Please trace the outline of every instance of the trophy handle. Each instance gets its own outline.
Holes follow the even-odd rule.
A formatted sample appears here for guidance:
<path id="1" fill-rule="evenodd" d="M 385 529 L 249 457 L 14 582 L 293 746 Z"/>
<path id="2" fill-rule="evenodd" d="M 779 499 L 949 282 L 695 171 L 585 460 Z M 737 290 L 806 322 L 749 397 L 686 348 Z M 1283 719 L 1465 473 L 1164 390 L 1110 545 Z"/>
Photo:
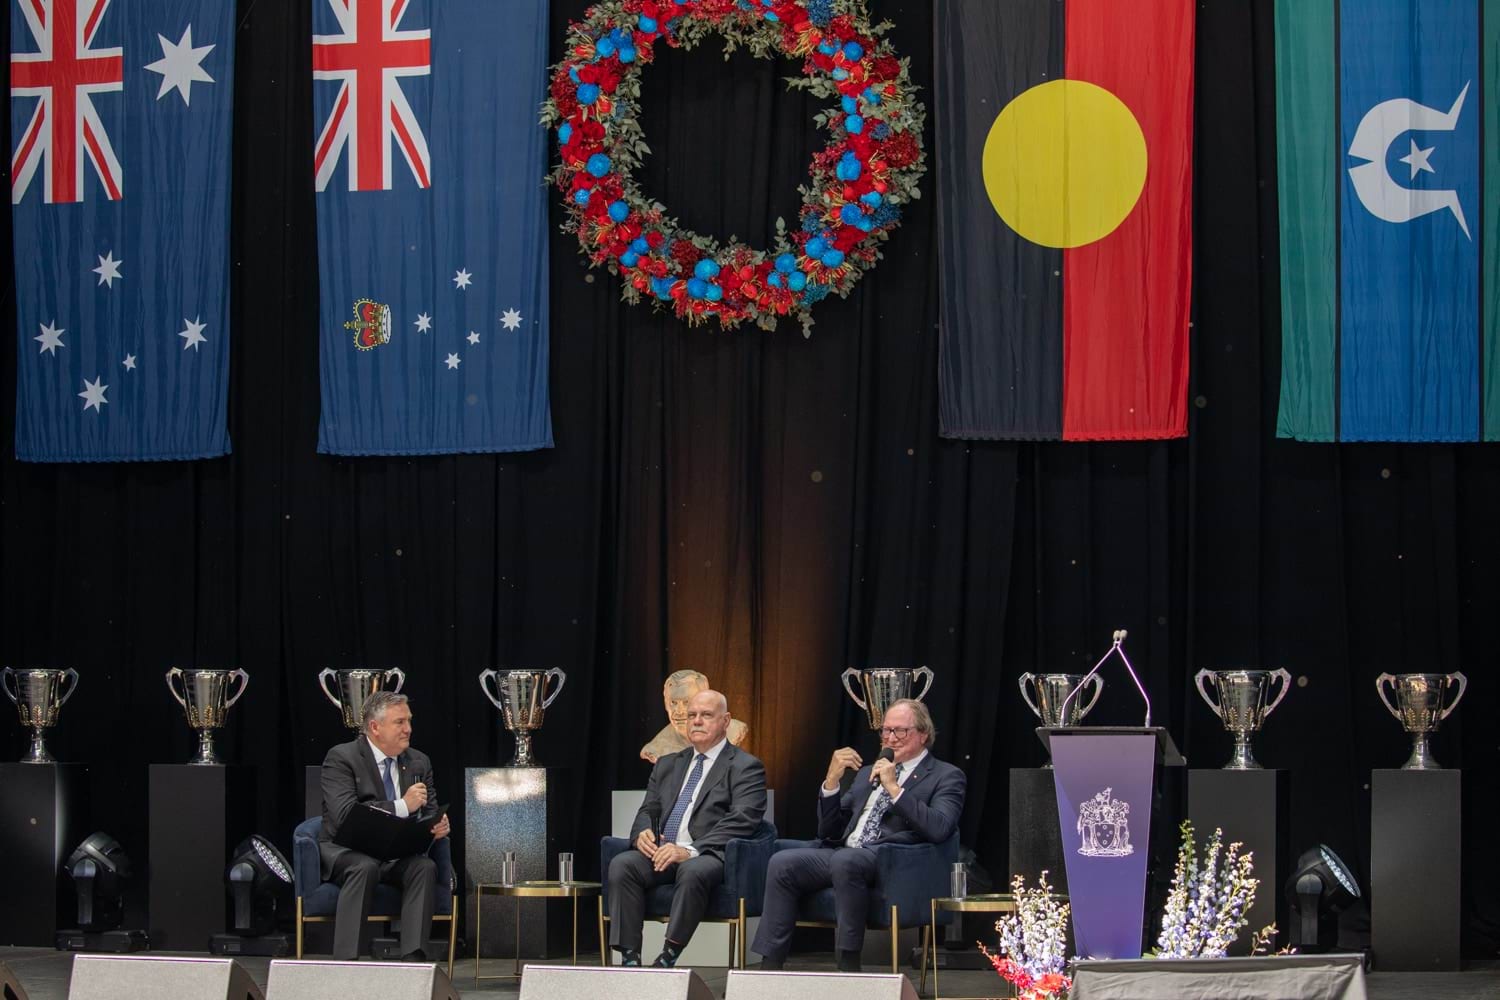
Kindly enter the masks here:
<path id="1" fill-rule="evenodd" d="M 496 693 L 492 694 L 489 681 L 497 676 L 497 671 L 488 668 L 479 675 L 479 680 L 481 688 L 485 695 L 491 702 L 497 710 L 504 711 L 503 706 L 498 696 L 498 684 L 496 684 Z"/>
<path id="2" fill-rule="evenodd" d="M 1201 696 L 1219 718 L 1223 718 L 1222 712 L 1217 702 L 1209 694 L 1204 683 L 1206 679 L 1213 677 L 1214 672 L 1207 669 L 1200 669 L 1195 678 L 1195 682 Z"/>
<path id="3" fill-rule="evenodd" d="M 13 668 L 6 667 L 0 670 L 0 688 L 3 688 L 5 695 L 14 703 L 18 703 L 18 695 L 13 689 L 13 679 L 15 672 Z"/>
<path id="4" fill-rule="evenodd" d="M 1265 709 L 1264 716 L 1269 716 L 1276 708 L 1289 691 L 1291 680 L 1291 675 L 1286 669 L 1280 668 L 1271 673 L 1272 677 L 1280 680 L 1281 684 L 1279 693 L 1272 703 Z"/>
<path id="5" fill-rule="evenodd" d="M 1029 683 L 1033 682 L 1036 675 L 1030 672 L 1024 672 L 1018 680 L 1019 688 L 1025 702 L 1034 714 L 1040 719 L 1041 713 L 1038 709 L 1028 690 Z"/>
<path id="6" fill-rule="evenodd" d="M 76 670 L 72 668 L 67 668 L 64 673 L 64 676 L 69 682 L 66 693 L 62 695 L 58 702 L 58 707 L 60 707 L 68 701 L 76 690 L 78 685 L 79 676 Z M 1458 700 L 1455 699 L 1455 706 Z"/>
<path id="7" fill-rule="evenodd" d="M 1455 672 L 1448 675 L 1448 680 L 1458 679 L 1459 689 L 1451 704 L 1446 707 L 1439 718 L 1439 721 L 1445 720 L 1457 706 L 1457 705 L 1462 698 L 1466 689 L 1467 682 L 1464 674 L 1460 672 Z"/>
<path id="8" fill-rule="evenodd" d="M 1103 683 L 1102 676 L 1095 674 L 1091 680 L 1094 686 L 1094 694 L 1086 706 L 1081 709 L 1079 717 L 1080 719 L 1087 715 L 1092 709 L 1102 693 Z"/>
<path id="9" fill-rule="evenodd" d="M 859 671 L 854 668 L 848 668 L 841 676 L 841 680 L 844 687 L 850 698 L 863 710 L 869 711 L 866 703 L 855 691 L 850 684 L 850 676 L 857 678 L 860 676 Z"/>
<path id="10" fill-rule="evenodd" d="M 544 711 L 560 695 L 566 680 L 566 673 L 560 668 L 551 668 L 546 672 L 544 685 L 550 683 L 551 679 L 556 677 L 557 683 L 551 694 L 545 696 L 542 705 Z"/>
<path id="11" fill-rule="evenodd" d="M 341 701 L 331 689 L 328 685 L 328 680 L 337 678 L 336 671 L 331 668 L 325 668 L 318 674 L 318 681 L 320 688 L 330 702 L 337 708 L 342 708 Z"/>
<path id="12" fill-rule="evenodd" d="M 925 676 L 925 684 L 920 692 L 912 696 L 913 700 L 921 702 L 930 689 L 934 675 L 930 669 L 924 666 L 921 666 L 913 671 L 913 679 Z"/>
<path id="13" fill-rule="evenodd" d="M 179 668 L 170 668 L 166 673 L 166 682 L 170 692 L 174 698 L 185 711 L 186 705 L 183 695 L 179 693 L 177 686 L 174 684 L 174 680 L 179 680 L 184 672 Z"/>
<path id="14" fill-rule="evenodd" d="M 242 696 L 248 686 L 248 675 L 246 671 L 242 669 L 237 669 L 231 673 L 229 681 L 232 683 L 237 678 L 240 683 L 238 688 L 233 696 L 227 699 L 225 706 L 226 711 L 230 707 Z"/>
<path id="15" fill-rule="evenodd" d="M 1399 720 L 1403 717 L 1391 703 L 1384 689 L 1384 684 L 1389 683 L 1394 687 L 1395 676 L 1389 673 L 1381 673 L 1376 680 L 1377 693 L 1392 716 Z"/>
<path id="16" fill-rule="evenodd" d="M 392 693 L 399 693 L 404 685 L 405 676 L 404 672 L 399 668 L 393 668 L 385 672 L 385 676 L 387 681 L 393 673 L 396 677 L 395 687 L 391 689 Z"/>

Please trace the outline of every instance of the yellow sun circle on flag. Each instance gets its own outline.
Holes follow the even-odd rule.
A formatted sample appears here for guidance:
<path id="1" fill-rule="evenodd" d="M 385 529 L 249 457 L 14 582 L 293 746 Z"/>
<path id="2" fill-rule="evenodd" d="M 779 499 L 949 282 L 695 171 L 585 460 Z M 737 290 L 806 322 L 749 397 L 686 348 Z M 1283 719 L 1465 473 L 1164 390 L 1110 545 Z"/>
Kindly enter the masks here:
<path id="1" fill-rule="evenodd" d="M 1019 235 L 1037 244 L 1057 248 L 1079 247 L 1105 237 L 1123 222 L 1140 198 L 1147 171 L 1147 148 L 1140 125 L 1128 107 L 1112 93 L 1096 85 L 1078 80 L 1055 80 L 1032 87 L 1016 97 L 998 114 L 987 136 L 982 156 L 982 170 L 986 191 L 997 213 Z"/>

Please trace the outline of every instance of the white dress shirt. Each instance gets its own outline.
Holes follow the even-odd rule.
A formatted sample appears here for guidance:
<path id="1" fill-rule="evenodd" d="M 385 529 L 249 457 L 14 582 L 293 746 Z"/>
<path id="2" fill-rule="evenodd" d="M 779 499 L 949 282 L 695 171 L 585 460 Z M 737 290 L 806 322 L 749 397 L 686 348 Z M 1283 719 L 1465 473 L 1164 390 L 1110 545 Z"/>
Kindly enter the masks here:
<path id="1" fill-rule="evenodd" d="M 692 845 L 692 838 L 689 832 L 689 824 L 698 797 L 707 782 L 710 773 L 728 741 L 726 737 L 704 753 L 707 759 L 703 761 L 702 774 L 679 824 L 677 837 L 675 842 L 688 850 L 690 857 L 698 857 L 698 852 Z M 698 760 L 696 750 L 689 760 L 689 765 L 678 791 L 678 796 L 673 798 L 674 805 Z"/>
<path id="2" fill-rule="evenodd" d="M 409 817 L 409 809 L 400 792 L 400 767 L 398 759 L 387 755 L 367 737 L 368 742 L 374 755 L 377 771 L 381 778 L 382 789 L 384 785 L 385 767 L 384 761 L 388 759 L 392 760 L 391 771 L 392 782 L 397 792 L 397 796 L 394 802 L 395 815 L 401 818 Z"/>
<path id="3" fill-rule="evenodd" d="M 868 794 L 864 807 L 845 842 L 848 847 L 859 847 L 857 840 L 867 821 L 869 815 L 879 797 L 880 786 L 877 782 L 876 787 Z M 897 781 L 899 787 L 896 795 L 892 797 L 892 804 L 901 796 L 901 789 L 920 763 L 929 753 L 925 748 L 917 756 L 900 764 L 901 774 Z M 820 785 L 820 791 L 822 798 L 840 794 L 840 790 L 836 788 L 830 791 Z"/>

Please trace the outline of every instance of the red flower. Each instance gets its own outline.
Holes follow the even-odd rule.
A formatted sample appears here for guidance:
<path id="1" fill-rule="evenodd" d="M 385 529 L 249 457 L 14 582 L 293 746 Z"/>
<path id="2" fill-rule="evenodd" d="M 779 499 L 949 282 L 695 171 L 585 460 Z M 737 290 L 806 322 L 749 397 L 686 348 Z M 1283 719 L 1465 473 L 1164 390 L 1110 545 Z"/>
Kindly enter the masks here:
<path id="1" fill-rule="evenodd" d="M 703 256 L 702 251 L 693 244 L 685 240 L 676 240 L 670 248 L 670 256 L 678 263 L 680 270 L 684 273 L 691 273 L 696 264 Z"/>
<path id="2" fill-rule="evenodd" d="M 884 142 L 882 148 L 883 157 L 891 167 L 899 169 L 915 162 L 920 155 L 920 148 L 915 137 L 910 133 L 904 132 L 893 136 Z"/>
<path id="3" fill-rule="evenodd" d="M 871 63 L 871 76 L 877 80 L 893 80 L 899 77 L 900 63 L 896 57 L 884 54 L 873 59 Z"/>

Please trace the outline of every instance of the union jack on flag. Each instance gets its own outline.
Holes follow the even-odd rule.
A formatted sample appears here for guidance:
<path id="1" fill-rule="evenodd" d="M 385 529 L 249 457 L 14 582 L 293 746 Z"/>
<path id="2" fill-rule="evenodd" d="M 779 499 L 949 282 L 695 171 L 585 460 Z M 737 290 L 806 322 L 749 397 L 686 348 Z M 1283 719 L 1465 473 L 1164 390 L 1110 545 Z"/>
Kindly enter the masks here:
<path id="1" fill-rule="evenodd" d="M 348 152 L 348 189 L 355 192 L 392 189 L 392 144 L 398 145 L 419 187 L 429 188 L 432 165 L 426 138 L 400 81 L 402 77 L 429 76 L 432 67 L 430 29 L 400 29 L 411 0 L 327 0 L 340 31 L 336 34 L 313 35 L 313 79 L 339 81 L 339 88 L 315 146 L 316 190 L 325 190 L 344 152 Z"/>
<path id="2" fill-rule="evenodd" d="M 110 201 L 121 199 L 122 167 L 91 95 L 124 90 L 122 48 L 93 46 L 106 11 L 113 0 L 18 0 L 21 16 L 37 52 L 11 53 L 11 96 L 39 98 L 12 161 L 12 203 L 20 203 L 43 160 L 48 165 L 44 175 L 44 202 L 71 203 L 83 200 L 85 158 L 93 166 Z"/>
<path id="3" fill-rule="evenodd" d="M 17 328 L 16 458 L 25 461 L 59 462 L 197 459 L 228 453 L 229 275 L 228 242 L 235 0 L 9 0 L 14 287 Z"/>

